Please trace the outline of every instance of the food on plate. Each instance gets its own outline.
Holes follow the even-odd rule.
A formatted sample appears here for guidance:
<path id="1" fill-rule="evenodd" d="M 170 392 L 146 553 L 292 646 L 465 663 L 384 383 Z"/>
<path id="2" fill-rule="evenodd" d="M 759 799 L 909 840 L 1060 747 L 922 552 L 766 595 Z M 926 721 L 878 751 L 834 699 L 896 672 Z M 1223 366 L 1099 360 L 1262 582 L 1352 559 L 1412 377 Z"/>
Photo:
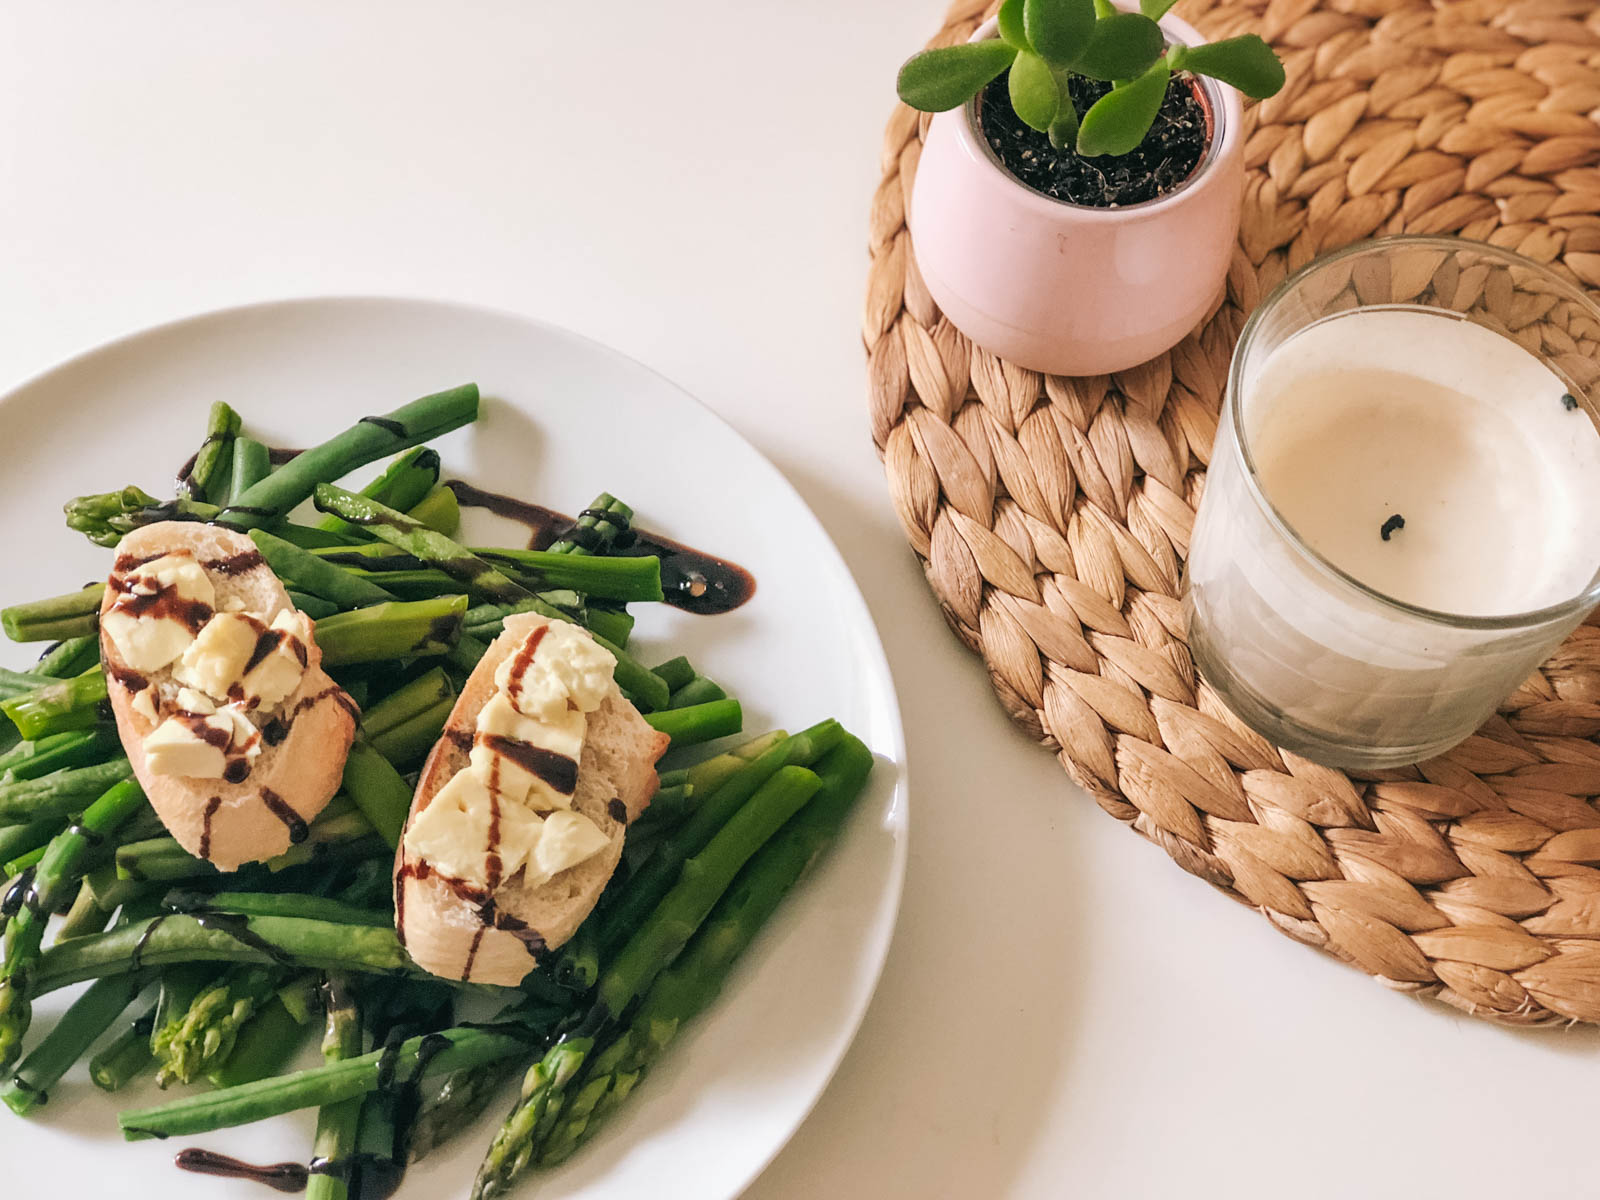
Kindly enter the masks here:
<path id="1" fill-rule="evenodd" d="M 416 963 L 435 974 L 465 981 L 515 985 L 549 952 L 565 944 L 597 903 L 621 856 L 627 825 L 641 814 L 659 785 L 655 764 L 671 740 L 648 724 L 614 684 L 615 658 L 586 631 L 571 622 L 530 613 L 512 615 L 468 679 L 423 770 L 397 860 L 395 910 L 401 940 Z"/>
<path id="2" fill-rule="evenodd" d="M 226 871 L 274 857 L 303 839 L 338 787 L 356 725 L 355 703 L 323 670 L 312 621 L 295 606 L 250 537 L 219 526 L 162 521 L 132 532 L 120 542 L 100 607 L 99 631 L 110 700 L 121 741 L 136 777 L 163 824 L 184 849 Z"/>
<path id="3" fill-rule="evenodd" d="M 526 1070 L 518 1101 L 490 1145 L 473 1190 L 486 1198 L 575 1153 L 625 1101 L 683 1025 L 715 999 L 732 966 L 815 856 L 839 833 L 871 770 L 872 754 L 835 721 L 744 737 L 742 705 L 684 657 L 653 646 L 646 666 L 629 606 L 657 603 L 708 617 L 740 606 L 756 584 L 736 563 L 634 529 L 632 508 L 603 492 L 575 517 L 448 479 L 432 439 L 478 419 L 478 389 L 466 384 L 359 421 L 305 452 L 273 451 L 227 404 L 213 404 L 204 442 L 165 501 L 132 486 L 70 501 L 67 526 L 111 551 L 104 583 L 0 609 L 0 626 L 12 641 L 53 643 L 27 671 L 0 671 L 0 1069 L 0 1100 L 20 1115 L 37 1114 L 77 1060 L 107 1094 L 149 1079 L 172 1095 L 129 1098 L 116 1118 L 125 1138 L 190 1136 L 305 1108 L 319 1110 L 306 1160 L 256 1166 L 188 1145 L 175 1158 L 184 1170 L 256 1180 L 322 1200 L 393 1190 L 409 1162 L 465 1130 L 505 1081 Z M 464 507 L 525 525 L 509 545 L 471 545 L 461 533 Z M 44 1036 L 32 1039 L 36 999 L 87 982 Z M 396 455 L 359 491 L 340 485 L 354 469 Z M 324 1064 L 293 1072 L 292 1061 L 320 1033 Z"/>

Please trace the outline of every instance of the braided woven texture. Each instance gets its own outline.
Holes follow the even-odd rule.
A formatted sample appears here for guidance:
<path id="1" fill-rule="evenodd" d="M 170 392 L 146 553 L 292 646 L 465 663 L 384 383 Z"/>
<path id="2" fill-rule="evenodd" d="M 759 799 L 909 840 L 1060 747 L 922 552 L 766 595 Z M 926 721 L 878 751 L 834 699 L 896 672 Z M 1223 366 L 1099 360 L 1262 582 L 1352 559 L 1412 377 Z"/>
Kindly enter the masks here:
<path id="1" fill-rule="evenodd" d="M 1479 1017 L 1521 1026 L 1600 1019 L 1600 627 L 1585 624 L 1479 733 L 1444 757 L 1403 770 L 1348 777 L 1275 748 L 1242 725 L 1196 675 L 1185 640 L 1179 581 L 1233 345 L 1248 313 L 1273 286 L 1320 252 L 1381 233 L 1452 233 L 1514 249 L 1600 287 L 1600 5 L 1584 0 L 1185 0 L 1178 11 L 1211 38 L 1258 31 L 1286 61 L 1288 86 L 1246 113 L 1248 188 L 1225 300 L 1205 326 L 1163 358 L 1111 378 L 1046 378 L 985 353 L 942 319 L 919 277 L 904 217 L 927 120 L 899 105 L 888 126 L 870 226 L 872 263 L 862 329 L 869 359 L 871 423 L 898 516 L 953 630 L 985 662 L 1002 705 L 1104 809 L 1165 849 L 1180 866 L 1259 911 L 1290 937 L 1335 955 L 1400 990 L 1436 998 Z M 932 45 L 965 40 L 985 15 L 985 0 L 958 0 Z M 1554 330 L 1562 351 L 1597 360 L 1596 329 Z M 1463 276 L 1430 284 L 1459 291 L 1481 285 Z M 1512 334 L 1542 313 L 1504 314 Z"/>

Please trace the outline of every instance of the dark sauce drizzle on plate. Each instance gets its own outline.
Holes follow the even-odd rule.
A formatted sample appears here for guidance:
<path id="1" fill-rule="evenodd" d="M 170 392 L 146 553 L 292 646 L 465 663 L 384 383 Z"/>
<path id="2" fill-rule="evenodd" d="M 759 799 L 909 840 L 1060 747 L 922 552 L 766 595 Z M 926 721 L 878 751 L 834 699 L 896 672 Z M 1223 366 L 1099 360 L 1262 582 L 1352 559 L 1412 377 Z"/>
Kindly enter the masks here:
<path id="1" fill-rule="evenodd" d="M 406 1080 L 396 1080 L 400 1052 L 408 1039 L 403 1029 L 396 1028 L 386 1037 L 377 1070 L 376 1093 L 387 1096 L 392 1106 L 395 1141 L 387 1155 L 367 1151 L 338 1159 L 317 1159 L 308 1164 L 293 1161 L 258 1165 L 202 1149 L 186 1149 L 175 1156 L 175 1165 L 188 1172 L 249 1180 L 288 1194 L 303 1191 L 312 1175 L 328 1175 L 343 1181 L 351 1200 L 385 1200 L 395 1194 L 405 1174 L 407 1161 L 405 1141 L 420 1105 L 420 1083 L 432 1059 L 451 1045 L 450 1039 L 436 1032 L 423 1035 L 417 1044 L 415 1065 Z"/>
<path id="2" fill-rule="evenodd" d="M 619 537 L 610 553 L 619 556 L 659 556 L 665 603 L 692 613 L 714 615 L 729 612 L 747 602 L 755 593 L 756 581 L 749 571 L 735 563 L 661 536 L 634 529 Z M 593 535 L 590 530 L 579 528 L 574 518 L 555 510 L 500 494 L 478 489 L 458 479 L 447 482 L 461 506 L 481 508 L 524 525 L 529 531 L 529 549 L 542 549 L 565 537 L 583 546 Z M 616 513 L 599 514 L 616 521 Z"/>

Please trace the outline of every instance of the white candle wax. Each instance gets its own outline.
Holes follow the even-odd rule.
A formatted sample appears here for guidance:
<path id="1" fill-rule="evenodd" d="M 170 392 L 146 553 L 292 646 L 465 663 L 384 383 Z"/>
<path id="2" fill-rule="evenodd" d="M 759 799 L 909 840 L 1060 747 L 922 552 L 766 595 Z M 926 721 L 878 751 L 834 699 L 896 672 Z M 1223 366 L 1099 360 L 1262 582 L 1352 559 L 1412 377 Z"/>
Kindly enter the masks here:
<path id="1" fill-rule="evenodd" d="M 1568 388 L 1539 359 L 1498 333 L 1437 310 L 1381 306 L 1352 310 L 1311 323 L 1243 364 L 1229 398 L 1238 413 L 1224 412 L 1189 559 L 1190 639 L 1203 672 L 1243 717 L 1306 754 L 1337 762 L 1398 763 L 1438 752 L 1472 731 L 1582 617 L 1582 607 L 1533 621 L 1509 618 L 1573 599 L 1592 583 L 1600 564 L 1600 435 L 1586 410 L 1562 402 Z M 1236 441 L 1242 433 L 1256 476 L 1253 487 Z"/>
<path id="2" fill-rule="evenodd" d="M 1548 367 L 1510 340 L 1472 322 L 1417 310 L 1361 309 L 1324 320 L 1294 335 L 1267 358 L 1246 386 L 1243 414 L 1262 491 L 1301 540 L 1340 569 L 1384 596 L 1436 611 L 1477 616 L 1515 614 L 1561 602 L 1586 588 L 1600 564 L 1600 437 L 1584 414 L 1563 404 L 1566 387 Z"/>

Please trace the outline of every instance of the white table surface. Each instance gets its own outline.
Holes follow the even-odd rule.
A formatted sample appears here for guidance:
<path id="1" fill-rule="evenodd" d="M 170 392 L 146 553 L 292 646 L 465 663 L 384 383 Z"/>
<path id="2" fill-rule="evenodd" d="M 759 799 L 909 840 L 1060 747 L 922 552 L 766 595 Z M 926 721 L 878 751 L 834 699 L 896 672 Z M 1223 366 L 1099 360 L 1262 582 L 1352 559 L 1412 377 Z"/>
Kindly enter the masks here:
<path id="1" fill-rule="evenodd" d="M 717 4 L 477 2 L 7 0 L 0 24 L 0 381 L 15 382 L 82 348 L 164 319 L 249 300 L 326 293 L 390 293 L 466 300 L 523 311 L 608 342 L 675 379 L 722 414 L 788 473 L 839 542 L 879 623 L 903 702 L 913 787 L 911 863 L 900 926 L 878 996 L 851 1054 L 810 1120 L 749 1195 L 757 1200 L 811 1197 L 1592 1195 L 1597 1036 L 1592 1030 L 1508 1033 L 1405 999 L 1283 938 L 1254 913 L 1224 900 L 1097 809 L 1002 716 L 981 666 L 947 632 L 894 518 L 866 429 L 858 322 L 866 263 L 865 219 L 896 65 L 939 22 L 940 0 L 724 0 Z"/>

